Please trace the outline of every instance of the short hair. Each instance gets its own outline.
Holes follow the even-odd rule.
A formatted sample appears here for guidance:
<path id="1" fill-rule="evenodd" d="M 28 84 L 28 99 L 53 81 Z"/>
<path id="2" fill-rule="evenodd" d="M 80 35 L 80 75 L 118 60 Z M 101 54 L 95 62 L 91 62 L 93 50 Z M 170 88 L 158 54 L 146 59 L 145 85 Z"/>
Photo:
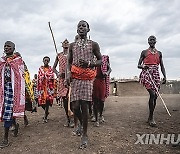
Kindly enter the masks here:
<path id="1" fill-rule="evenodd" d="M 154 38 L 156 41 L 156 37 L 154 35 L 150 35 L 152 36 L 149 36 L 148 41 L 150 38 Z"/>
<path id="2" fill-rule="evenodd" d="M 85 22 L 87 25 L 88 29 L 90 29 L 89 26 L 88 22 L 84 20 L 80 20 L 78 24 L 81 22 Z"/>
<path id="3" fill-rule="evenodd" d="M 11 41 L 6 41 L 5 44 L 13 45 L 12 46 L 15 50 L 15 43 L 14 43 Z"/>
<path id="4" fill-rule="evenodd" d="M 43 60 L 46 58 L 48 58 L 50 62 L 50 57 L 46 56 L 42 58 L 44 59 Z"/>

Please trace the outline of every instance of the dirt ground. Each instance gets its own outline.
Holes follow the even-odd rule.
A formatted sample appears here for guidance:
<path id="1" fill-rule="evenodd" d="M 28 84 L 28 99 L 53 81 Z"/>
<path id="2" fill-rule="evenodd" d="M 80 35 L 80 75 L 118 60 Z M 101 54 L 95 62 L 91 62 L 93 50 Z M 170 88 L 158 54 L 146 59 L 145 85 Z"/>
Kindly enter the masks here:
<path id="1" fill-rule="evenodd" d="M 101 154 L 131 154 L 135 153 L 140 154 L 176 154 L 180 153 L 180 148 L 174 148 L 170 145 L 164 144 L 134 144 L 137 140 L 136 134 L 176 134 L 176 135 L 180 134 L 180 95 L 162 95 L 173 117 L 169 117 L 159 98 L 158 99 L 157 105 L 155 113 L 155 117 L 157 124 L 156 128 L 149 127 L 147 123 L 148 109 L 147 103 L 148 97 L 146 96 L 126 97 L 110 96 L 106 101 L 104 115 L 106 121 L 98 127 L 94 127 L 92 122 L 89 122 L 88 130 L 89 142 L 87 149 L 83 150 L 78 149 L 80 138 L 72 135 L 73 128 L 67 128 L 63 127 L 64 121 L 65 123 L 64 109 L 54 104 L 50 111 L 49 119 L 48 123 L 43 124 L 42 120 L 43 114 L 43 110 L 39 107 L 37 113 L 26 112 L 29 119 L 29 125 L 25 128 L 23 124 L 23 119 L 18 119 L 20 126 L 19 135 L 15 139 L 10 132 L 9 138 L 10 140 L 10 146 L 0 150 L 0 154 L 82 154 Z M 0 123 L 0 141 L 3 137 L 3 123 Z"/>

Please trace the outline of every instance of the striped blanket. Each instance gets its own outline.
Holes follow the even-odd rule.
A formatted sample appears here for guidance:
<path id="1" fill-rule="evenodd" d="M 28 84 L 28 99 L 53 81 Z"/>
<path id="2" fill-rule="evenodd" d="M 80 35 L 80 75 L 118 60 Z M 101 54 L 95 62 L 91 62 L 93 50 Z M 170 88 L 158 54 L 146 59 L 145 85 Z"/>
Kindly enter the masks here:
<path id="1" fill-rule="evenodd" d="M 108 70 L 109 58 L 110 57 L 106 55 L 102 55 L 102 62 L 101 69 L 103 76 Z M 109 87 L 110 79 L 110 75 L 109 75 L 107 76 L 106 76 L 105 80 L 106 88 L 105 97 L 106 99 L 109 95 Z"/>
<path id="2" fill-rule="evenodd" d="M 4 104 L 8 104 L 9 105 L 9 109 L 5 110 L 9 112 L 9 116 L 12 114 L 13 114 L 14 117 L 24 116 L 25 104 L 25 82 L 23 77 L 24 73 L 24 64 L 22 58 L 19 56 L 14 56 L 10 58 L 12 59 L 7 60 L 5 57 L 1 57 L 0 60 L 0 119 L 2 118 L 4 109 Z M 6 82 L 5 77 L 4 74 L 7 66 L 9 66 L 10 70 L 10 82 L 11 83 Z M 8 116 L 5 115 L 4 119 L 8 119 Z M 13 98 L 13 112 L 12 109 L 12 100 Z M 5 98 L 5 96 L 7 96 L 10 98 Z M 12 99 L 11 98 L 11 91 L 12 93 Z M 12 88 L 10 88 L 11 84 L 12 86 Z M 5 85 L 5 81 L 6 83 Z M 10 112 L 12 111 L 12 113 Z M 12 92 L 11 90 L 12 89 Z M 11 111 L 10 110 L 11 108 Z"/>

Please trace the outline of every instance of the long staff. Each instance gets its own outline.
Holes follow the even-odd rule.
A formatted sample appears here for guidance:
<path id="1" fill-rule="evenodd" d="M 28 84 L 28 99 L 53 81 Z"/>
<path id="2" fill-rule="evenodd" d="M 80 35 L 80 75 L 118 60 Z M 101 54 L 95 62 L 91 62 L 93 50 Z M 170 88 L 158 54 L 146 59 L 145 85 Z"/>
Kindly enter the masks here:
<path id="1" fill-rule="evenodd" d="M 158 90 L 158 89 L 155 84 L 150 73 L 148 69 L 147 70 L 148 74 L 156 90 L 158 95 L 162 101 L 163 104 L 169 116 L 171 116 L 171 115 L 163 99 Z"/>
<path id="2" fill-rule="evenodd" d="M 57 56 L 58 54 L 58 53 L 56 45 L 55 40 L 52 29 L 50 23 L 51 22 L 48 22 L 49 28 L 52 36 L 55 49 Z"/>
<path id="3" fill-rule="evenodd" d="M 71 88 L 69 85 L 68 98 L 68 114 L 69 116 L 73 116 L 73 113 L 70 108 L 70 98 L 71 92 Z M 58 56 L 58 53 L 56 45 L 55 40 L 52 29 L 49 21 L 48 23 L 49 27 L 53 40 L 53 41 L 55 48 L 56 53 Z"/>

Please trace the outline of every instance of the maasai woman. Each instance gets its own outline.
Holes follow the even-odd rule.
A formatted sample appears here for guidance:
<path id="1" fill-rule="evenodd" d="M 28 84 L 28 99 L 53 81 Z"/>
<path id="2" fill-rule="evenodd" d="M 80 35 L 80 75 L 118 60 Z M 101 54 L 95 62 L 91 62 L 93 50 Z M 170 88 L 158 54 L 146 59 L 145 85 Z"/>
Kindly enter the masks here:
<path id="1" fill-rule="evenodd" d="M 45 113 L 44 117 L 43 118 L 43 122 L 46 123 L 47 123 L 47 118 L 49 114 L 49 106 L 52 106 L 54 97 L 54 74 L 52 69 L 50 65 L 49 67 L 50 58 L 47 56 L 46 55 L 43 59 L 44 66 L 42 66 L 39 68 L 38 75 L 38 86 L 37 84 L 38 90 L 38 100 L 39 106 L 40 106 L 44 109 Z"/>
<path id="2" fill-rule="evenodd" d="M 13 125 L 15 126 L 14 135 L 16 137 L 18 133 L 19 124 L 17 123 L 16 122 L 16 117 L 24 117 L 25 107 L 25 81 L 23 75 L 24 77 L 24 63 L 19 53 L 14 52 L 15 50 L 15 45 L 12 41 L 7 41 L 4 46 L 4 50 L 5 56 L 0 58 L 0 109 L 0 119 L 5 122 L 4 123 L 4 138 L 1 144 L 0 143 L 0 148 L 4 148 L 4 147 L 8 146 L 8 138 L 9 128 Z"/>

